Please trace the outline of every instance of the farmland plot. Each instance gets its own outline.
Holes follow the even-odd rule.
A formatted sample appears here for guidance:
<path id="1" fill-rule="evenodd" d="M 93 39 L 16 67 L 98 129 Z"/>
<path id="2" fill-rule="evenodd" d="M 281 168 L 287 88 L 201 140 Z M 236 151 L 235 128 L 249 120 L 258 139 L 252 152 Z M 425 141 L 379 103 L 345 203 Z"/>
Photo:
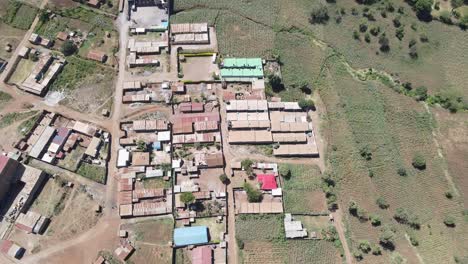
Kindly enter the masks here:
<path id="1" fill-rule="evenodd" d="M 291 179 L 283 179 L 284 203 L 285 211 L 289 213 L 298 213 L 302 214 L 315 213 L 326 213 L 327 211 L 325 196 L 320 187 L 321 183 L 321 174 L 319 168 L 315 166 L 298 165 L 288 164 L 280 164 L 280 168 L 287 167 L 291 172 Z"/>
<path id="2" fill-rule="evenodd" d="M 467 231 L 462 226 L 459 235 L 444 226 L 443 221 L 445 215 L 459 215 L 456 220 L 460 222 L 462 208 L 459 204 L 444 197 L 444 192 L 450 188 L 442 170 L 443 160 L 438 157 L 432 138 L 433 122 L 423 106 L 417 104 L 413 100 L 398 94 L 378 83 L 372 82 L 365 83 L 354 81 L 344 66 L 340 66 L 338 62 L 331 60 L 328 68 L 331 74 L 325 77 L 327 84 L 323 86 L 320 92 L 329 112 L 331 135 L 330 140 L 337 150 L 331 153 L 330 158 L 334 172 L 341 177 L 340 186 L 346 186 L 341 192 L 342 205 L 346 206 L 350 200 L 355 201 L 368 212 L 384 215 L 383 223 L 389 223 L 398 227 L 396 248 L 407 260 L 417 260 L 417 253 L 425 260 L 439 262 L 466 251 L 462 237 Z M 397 224 L 393 219 L 393 212 L 398 207 L 406 208 L 418 216 L 422 224 L 420 231 L 414 231 L 421 242 L 416 251 L 409 250 L 410 246 L 404 235 L 411 231 L 407 226 Z M 371 227 L 369 223 L 364 223 L 349 215 L 349 221 L 352 240 L 367 239 L 377 242 L 379 229 Z M 423 153 L 427 162 L 427 168 L 422 171 L 414 169 L 411 164 L 411 160 L 415 153 Z M 384 197 L 390 205 L 390 210 L 379 210 L 374 201 L 379 197 Z M 371 152 L 371 158 L 367 160 L 361 156 L 360 152 L 364 147 Z M 408 176 L 400 176 L 396 173 L 399 168 L 405 168 Z"/>
<path id="3" fill-rule="evenodd" d="M 241 215 L 236 218 L 236 237 L 239 247 L 242 249 L 241 256 L 245 264 L 254 263 L 330 263 L 341 263 L 341 259 L 338 251 L 331 242 L 310 240 L 286 240 L 284 236 L 283 215 Z"/>

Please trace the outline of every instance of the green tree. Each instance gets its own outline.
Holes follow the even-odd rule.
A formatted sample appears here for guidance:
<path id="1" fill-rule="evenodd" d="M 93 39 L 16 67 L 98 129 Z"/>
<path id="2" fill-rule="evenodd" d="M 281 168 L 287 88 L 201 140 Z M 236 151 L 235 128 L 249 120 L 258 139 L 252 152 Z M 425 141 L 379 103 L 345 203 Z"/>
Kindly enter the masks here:
<path id="1" fill-rule="evenodd" d="M 66 56 L 68 56 L 72 55 L 77 51 L 77 47 L 76 46 L 72 41 L 68 40 L 66 40 L 63 44 L 61 48 L 62 53 Z"/>
<path id="2" fill-rule="evenodd" d="M 224 184 L 229 184 L 230 181 L 226 174 L 221 174 L 219 177 L 220 181 Z"/>
<path id="3" fill-rule="evenodd" d="M 281 79 L 278 75 L 274 74 L 272 74 L 267 78 L 269 79 L 269 83 L 275 93 L 277 93 L 284 89 L 284 86 Z"/>
<path id="4" fill-rule="evenodd" d="M 320 5 L 320 6 L 313 9 L 311 13 L 309 18 L 309 22 L 312 24 L 325 24 L 329 19 L 328 10 L 326 6 L 324 5 Z"/>
<path id="5" fill-rule="evenodd" d="M 382 52 L 386 52 L 390 51 L 389 39 L 387 38 L 385 34 L 382 34 L 379 39 L 380 49 Z"/>
<path id="6" fill-rule="evenodd" d="M 359 261 L 363 259 L 363 255 L 361 251 L 357 250 L 354 250 L 352 254 L 353 254 L 354 258 Z"/>
<path id="7" fill-rule="evenodd" d="M 468 14 L 466 14 L 460 19 L 459 26 L 463 29 L 467 29 L 468 27 Z"/>
<path id="8" fill-rule="evenodd" d="M 384 229 L 382 233 L 380 234 L 379 239 L 380 244 L 386 248 L 391 249 L 395 248 L 394 247 L 394 233 L 392 230 L 388 229 Z"/>
<path id="9" fill-rule="evenodd" d="M 300 99 L 298 103 L 301 108 L 306 110 L 310 109 L 311 110 L 315 110 L 315 102 L 313 100 L 309 99 L 301 98 L 303 99 Z"/>
<path id="10" fill-rule="evenodd" d="M 137 142 L 137 148 L 139 151 L 143 151 L 147 150 L 147 146 L 146 142 L 140 139 Z"/>
<path id="11" fill-rule="evenodd" d="M 389 207 L 389 203 L 384 199 L 386 198 L 380 197 L 376 200 L 376 204 L 380 207 L 378 208 L 384 209 L 388 209 Z"/>
<path id="12" fill-rule="evenodd" d="M 372 225 L 375 226 L 380 226 L 381 224 L 381 220 L 380 216 L 375 214 L 371 214 L 369 218 L 371 222 Z"/>
<path id="13" fill-rule="evenodd" d="M 254 187 L 250 184 L 246 182 L 245 182 L 243 187 L 247 194 L 248 201 L 252 203 L 254 203 L 261 202 L 262 198 L 263 195 L 261 191 Z"/>
<path id="14" fill-rule="evenodd" d="M 254 162 L 253 161 L 249 159 L 246 159 L 241 162 L 241 165 L 243 169 L 244 169 L 249 177 L 252 177 L 253 175 L 253 170 L 252 166 Z"/>
<path id="15" fill-rule="evenodd" d="M 368 253 L 371 251 L 371 246 L 369 242 L 370 241 L 365 240 L 361 240 L 360 242 L 359 240 L 359 244 L 358 246 L 359 250 L 363 251 L 362 252 L 367 254 Z"/>
<path id="16" fill-rule="evenodd" d="M 424 86 L 420 86 L 416 88 L 414 92 L 414 96 L 417 101 L 424 101 L 426 100 L 428 95 L 427 94 L 427 88 Z"/>
<path id="17" fill-rule="evenodd" d="M 403 167 L 401 167 L 397 169 L 397 171 L 398 175 L 403 176 L 407 176 L 407 172 L 405 168 Z"/>
<path id="18" fill-rule="evenodd" d="M 426 161 L 423 155 L 419 153 L 418 153 L 413 156 L 412 163 L 413 167 L 417 168 L 415 169 L 424 170 L 426 167 Z"/>
<path id="19" fill-rule="evenodd" d="M 381 253 L 381 247 L 379 245 L 372 243 L 371 246 L 371 251 L 373 255 L 381 255 L 382 251 Z"/>
<path id="20" fill-rule="evenodd" d="M 195 195 L 194 197 L 193 193 L 189 192 L 186 192 L 182 193 L 180 197 L 180 201 L 184 203 L 185 204 L 190 204 L 195 201 Z"/>
<path id="21" fill-rule="evenodd" d="M 432 10 L 433 0 L 416 0 L 416 1 L 414 5 L 415 10 L 419 18 L 424 19 L 430 19 Z"/>
<path id="22" fill-rule="evenodd" d="M 289 180 L 291 178 L 292 174 L 290 168 L 286 166 L 280 166 L 279 171 L 279 173 L 284 179 Z"/>
<path id="23" fill-rule="evenodd" d="M 447 215 L 446 217 L 445 215 L 444 221 L 443 221 L 446 226 L 450 227 L 454 227 L 456 226 L 455 219 L 453 216 L 449 215 Z"/>

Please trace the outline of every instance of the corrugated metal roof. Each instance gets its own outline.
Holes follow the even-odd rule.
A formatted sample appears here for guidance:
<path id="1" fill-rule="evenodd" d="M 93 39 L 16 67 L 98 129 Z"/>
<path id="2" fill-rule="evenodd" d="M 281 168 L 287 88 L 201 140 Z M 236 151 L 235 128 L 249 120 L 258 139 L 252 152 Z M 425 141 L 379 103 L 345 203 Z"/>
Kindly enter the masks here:
<path id="1" fill-rule="evenodd" d="M 204 226 L 195 226 L 191 227 L 179 228 L 174 229 L 174 242 L 176 246 L 196 245 L 199 244 L 208 243 L 208 227 Z"/>

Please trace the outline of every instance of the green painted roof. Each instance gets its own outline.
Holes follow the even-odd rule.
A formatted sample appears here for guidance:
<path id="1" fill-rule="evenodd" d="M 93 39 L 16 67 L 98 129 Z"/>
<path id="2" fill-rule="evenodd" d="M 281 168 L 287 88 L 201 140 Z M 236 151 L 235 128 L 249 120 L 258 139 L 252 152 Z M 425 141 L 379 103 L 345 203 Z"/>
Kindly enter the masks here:
<path id="1" fill-rule="evenodd" d="M 263 78 L 263 66 L 261 58 L 226 58 L 223 62 L 223 66 L 221 70 L 221 76 L 225 78 L 228 77 L 252 77 Z"/>

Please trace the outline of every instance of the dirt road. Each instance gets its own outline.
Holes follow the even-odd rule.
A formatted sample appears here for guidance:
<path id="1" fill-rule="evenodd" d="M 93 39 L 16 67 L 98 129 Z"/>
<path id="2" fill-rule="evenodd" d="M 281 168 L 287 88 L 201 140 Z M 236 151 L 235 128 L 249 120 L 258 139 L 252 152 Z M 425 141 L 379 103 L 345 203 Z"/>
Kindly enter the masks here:
<path id="1" fill-rule="evenodd" d="M 343 216 L 341 210 L 338 210 L 333 213 L 334 217 L 334 225 L 338 233 L 339 237 L 339 238 L 342 243 L 347 264 L 352 264 L 353 262 L 353 258 L 346 239 L 345 232 L 343 225 Z"/>

